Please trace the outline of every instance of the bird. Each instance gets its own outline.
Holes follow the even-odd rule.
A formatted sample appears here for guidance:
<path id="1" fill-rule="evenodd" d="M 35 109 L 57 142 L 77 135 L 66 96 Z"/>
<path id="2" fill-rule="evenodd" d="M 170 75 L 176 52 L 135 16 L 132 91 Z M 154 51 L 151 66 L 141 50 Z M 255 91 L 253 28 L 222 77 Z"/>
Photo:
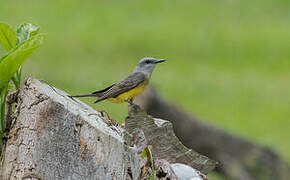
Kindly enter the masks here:
<path id="1" fill-rule="evenodd" d="M 148 86 L 152 73 L 156 65 L 165 61 L 167 60 L 163 59 L 158 59 L 150 57 L 146 57 L 141 59 L 137 65 L 132 73 L 128 75 L 125 79 L 111 85 L 101 90 L 88 94 L 70 96 L 68 96 L 72 98 L 83 97 L 95 97 L 99 98 L 94 103 L 98 103 L 102 101 L 107 100 L 114 103 L 122 103 L 126 102 L 133 106 L 133 101 L 135 97 L 143 93 Z"/>

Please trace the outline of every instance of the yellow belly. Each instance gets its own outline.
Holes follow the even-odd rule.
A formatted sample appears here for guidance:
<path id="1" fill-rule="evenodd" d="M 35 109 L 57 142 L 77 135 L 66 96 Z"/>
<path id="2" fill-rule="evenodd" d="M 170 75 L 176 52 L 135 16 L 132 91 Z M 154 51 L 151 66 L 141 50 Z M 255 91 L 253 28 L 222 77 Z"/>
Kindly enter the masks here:
<path id="1" fill-rule="evenodd" d="M 108 98 L 107 100 L 114 103 L 122 103 L 127 100 L 133 99 L 137 96 L 141 94 L 147 87 L 148 83 L 143 83 L 141 84 L 135 88 L 130 90 L 126 92 L 121 94 L 115 98 Z"/>

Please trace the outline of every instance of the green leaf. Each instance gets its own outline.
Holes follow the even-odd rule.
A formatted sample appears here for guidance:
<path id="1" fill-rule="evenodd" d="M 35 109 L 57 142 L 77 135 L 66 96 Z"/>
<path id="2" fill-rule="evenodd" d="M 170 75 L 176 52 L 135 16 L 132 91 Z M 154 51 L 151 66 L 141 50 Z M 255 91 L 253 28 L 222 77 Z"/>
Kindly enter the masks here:
<path id="1" fill-rule="evenodd" d="M 41 44 L 43 40 L 44 36 L 43 34 L 39 34 L 34 36 L 27 40 L 19 44 L 14 48 L 5 56 L 0 59 L 0 90 L 6 86 L 17 71 L 19 68 L 25 61 Z"/>
<path id="2" fill-rule="evenodd" d="M 151 153 L 152 145 L 148 145 L 148 146 L 144 148 L 141 154 L 142 159 L 144 159 L 146 156 L 149 160 L 151 156 Z"/>
<path id="3" fill-rule="evenodd" d="M 9 83 L 7 87 L 7 89 L 8 91 L 12 89 L 13 89 L 14 85 L 13 87 L 13 84 Z"/>
<path id="4" fill-rule="evenodd" d="M 24 41 L 37 34 L 40 29 L 37 25 L 32 24 L 28 23 L 23 23 L 25 24 L 20 25 L 18 29 L 17 30 L 18 43 L 20 43 Z"/>
<path id="5" fill-rule="evenodd" d="M 147 157 L 146 148 L 148 147 L 144 148 L 141 154 L 142 159 L 145 159 L 143 158 Z"/>
<path id="6" fill-rule="evenodd" d="M 0 23 L 0 43 L 4 46 L 7 51 L 8 51 L 16 46 L 17 42 L 17 37 L 15 31 L 8 26 L 8 25 L 4 23 Z"/>
<path id="7" fill-rule="evenodd" d="M 152 145 L 148 145 L 148 146 L 144 148 L 141 154 L 142 159 L 145 159 L 143 158 L 147 157 L 147 161 L 146 164 L 147 164 L 149 160 L 151 164 L 152 176 L 150 179 L 150 180 L 154 180 L 155 178 L 155 171 L 153 158 L 152 151 Z"/>

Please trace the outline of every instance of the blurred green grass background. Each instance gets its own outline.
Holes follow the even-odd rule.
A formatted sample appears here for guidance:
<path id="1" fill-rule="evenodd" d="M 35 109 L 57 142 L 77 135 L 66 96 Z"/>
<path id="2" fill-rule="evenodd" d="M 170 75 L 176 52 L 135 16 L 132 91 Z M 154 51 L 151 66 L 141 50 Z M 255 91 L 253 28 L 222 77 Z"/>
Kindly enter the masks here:
<path id="1" fill-rule="evenodd" d="M 123 78 L 132 71 L 137 62 L 144 56 L 150 56 L 167 59 L 167 62 L 157 67 L 152 77 L 152 82 L 164 97 L 182 106 L 188 111 L 196 115 L 207 122 L 232 133 L 247 138 L 275 149 L 290 162 L 290 145 L 289 141 L 290 111 L 290 1 L 284 0 L 245 0 L 241 1 L 223 0 L 219 1 L 201 0 L 168 1 L 164 0 L 155 1 L 151 0 L 145 1 L 111 1 L 51 0 L 47 1 L 27 0 L 0 0 L 0 21 L 8 23 L 15 29 L 20 24 L 24 22 L 31 22 L 41 26 L 41 31 L 48 34 L 44 44 L 24 65 L 25 74 L 44 80 L 55 86 L 72 94 L 86 93 L 103 88 Z M 113 104 L 106 102 L 94 105 L 92 99 L 83 99 L 97 110 L 105 110 L 109 112 L 114 120 L 124 121 L 127 111 L 127 104 Z"/>

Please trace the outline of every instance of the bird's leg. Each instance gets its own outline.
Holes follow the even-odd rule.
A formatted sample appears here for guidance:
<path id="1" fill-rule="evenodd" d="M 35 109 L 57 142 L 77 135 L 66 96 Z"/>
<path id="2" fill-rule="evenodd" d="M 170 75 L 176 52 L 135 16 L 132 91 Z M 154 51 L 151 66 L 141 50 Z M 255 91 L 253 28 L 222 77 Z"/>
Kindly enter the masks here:
<path id="1" fill-rule="evenodd" d="M 125 100 L 125 102 L 129 103 L 131 106 L 136 104 L 133 103 L 133 99 L 127 99 L 129 100 Z"/>

